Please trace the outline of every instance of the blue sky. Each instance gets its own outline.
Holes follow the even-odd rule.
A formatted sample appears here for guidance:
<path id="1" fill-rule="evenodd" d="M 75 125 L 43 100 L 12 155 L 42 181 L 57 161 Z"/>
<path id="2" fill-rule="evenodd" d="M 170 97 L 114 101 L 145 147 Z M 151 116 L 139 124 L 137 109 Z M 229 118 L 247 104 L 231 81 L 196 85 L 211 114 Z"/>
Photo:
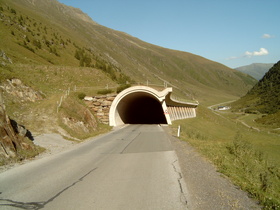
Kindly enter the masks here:
<path id="1" fill-rule="evenodd" d="M 167 48 L 189 52 L 223 64 L 232 68 L 255 63 L 275 63 L 280 60 L 280 14 L 279 10 L 280 6 L 280 0 L 171 0 L 83 0 L 59 0 L 59 2 L 78 8 L 89 15 L 94 21 L 104 26 L 127 33 L 144 41 Z"/>

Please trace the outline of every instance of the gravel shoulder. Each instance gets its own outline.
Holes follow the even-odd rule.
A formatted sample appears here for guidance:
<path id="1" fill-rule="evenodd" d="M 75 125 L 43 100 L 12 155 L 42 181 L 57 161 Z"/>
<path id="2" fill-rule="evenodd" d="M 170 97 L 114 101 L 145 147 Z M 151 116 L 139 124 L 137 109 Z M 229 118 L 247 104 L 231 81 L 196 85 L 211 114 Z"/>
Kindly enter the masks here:
<path id="1" fill-rule="evenodd" d="M 204 158 L 192 147 L 186 142 L 180 140 L 170 135 L 170 139 L 173 147 L 176 152 L 179 159 L 179 163 L 181 168 L 182 175 L 184 178 L 187 188 L 187 195 L 188 205 L 190 209 L 200 210 L 209 209 L 216 209 L 214 210 L 223 209 L 261 209 L 257 202 L 249 197 L 247 193 L 241 190 L 236 186 L 230 182 L 227 178 L 220 173 L 218 173 L 215 167 L 208 161 Z"/>
<path id="2" fill-rule="evenodd" d="M 77 144 L 77 142 L 71 141 L 64 139 L 61 135 L 53 133 L 49 133 L 51 134 L 45 134 L 39 135 L 35 137 L 33 142 L 34 144 L 45 148 L 47 150 L 34 158 L 25 160 L 21 162 L 8 164 L 9 165 L 0 166 L 0 173 L 10 169 L 34 160 L 43 158 L 52 155 L 56 154 L 69 149 Z"/>
<path id="3" fill-rule="evenodd" d="M 34 138 L 34 144 L 45 148 L 46 150 L 47 151 L 39 155 L 41 157 L 45 155 L 49 155 L 61 152 L 74 145 L 77 144 L 76 142 L 67 140 L 62 137 L 61 135 L 52 133 L 54 134 L 43 134 L 38 136 Z"/>

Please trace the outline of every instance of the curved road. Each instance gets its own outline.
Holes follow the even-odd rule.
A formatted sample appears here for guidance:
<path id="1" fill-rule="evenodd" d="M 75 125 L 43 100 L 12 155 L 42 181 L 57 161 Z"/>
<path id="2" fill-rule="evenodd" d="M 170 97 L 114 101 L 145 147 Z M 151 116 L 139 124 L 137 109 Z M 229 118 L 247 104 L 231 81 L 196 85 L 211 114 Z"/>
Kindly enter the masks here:
<path id="1" fill-rule="evenodd" d="M 167 135 L 159 125 L 130 125 L 124 128 L 86 142 L 79 145 L 73 149 L 56 155 L 33 161 L 18 167 L 9 170 L 0 174 L 0 209 L 69 209 L 104 209 L 108 210 L 112 209 L 151 209 L 156 210 L 187 209 L 186 192 L 186 188 L 180 172 L 176 154 L 172 149 L 170 141 Z"/>

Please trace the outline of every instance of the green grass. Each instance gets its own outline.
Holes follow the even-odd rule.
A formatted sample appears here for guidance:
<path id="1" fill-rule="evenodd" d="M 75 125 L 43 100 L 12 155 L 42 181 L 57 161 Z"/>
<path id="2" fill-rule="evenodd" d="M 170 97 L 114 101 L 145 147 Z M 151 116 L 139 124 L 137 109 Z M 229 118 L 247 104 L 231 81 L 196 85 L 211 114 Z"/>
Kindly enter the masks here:
<path id="1" fill-rule="evenodd" d="M 72 93 L 63 101 L 58 113 L 59 116 L 58 121 L 59 125 L 65 130 L 73 137 L 83 140 L 97 135 L 101 133 L 104 133 L 109 131 L 112 129 L 107 125 L 102 125 L 93 114 L 86 106 L 82 100 L 80 100 L 77 93 Z M 69 119 L 71 123 L 69 124 L 65 123 L 64 119 L 66 118 Z M 85 126 L 81 127 L 79 126 L 75 126 L 80 124 L 81 121 Z M 84 131 L 83 128 L 87 128 Z"/>
<path id="2" fill-rule="evenodd" d="M 19 123 L 24 125 L 32 132 L 39 134 L 45 130 L 51 130 L 48 132 L 57 132 L 57 127 L 62 126 L 61 119 L 62 113 L 64 117 L 72 118 L 78 121 L 82 120 L 76 115 L 81 110 L 85 110 L 86 106 L 79 98 L 79 94 L 90 96 L 97 95 L 97 92 L 104 89 L 107 85 L 110 87 L 117 87 L 117 84 L 108 77 L 107 74 L 100 70 L 92 68 L 64 66 L 42 65 L 35 65 L 20 64 L 1 67 L 0 78 L 1 83 L 6 82 L 7 79 L 16 78 L 20 79 L 24 84 L 42 93 L 45 99 L 34 102 L 23 102 L 18 98 L 11 95 L 5 94 L 4 95 L 5 102 L 8 115 Z M 93 136 L 101 132 L 106 131 L 99 123 L 97 128 L 88 132 L 77 132 L 66 127 L 67 132 L 74 137 L 84 139 L 88 137 Z M 69 89 L 71 93 L 63 101 L 62 106 L 57 114 L 57 107 L 63 95 L 64 97 Z M 79 115 L 82 116 L 83 112 Z M 72 106 L 66 106 L 67 104 Z"/>
<path id="3" fill-rule="evenodd" d="M 35 6 L 27 2 L 2 0 L 2 5 L 4 9 L 2 12 L 5 16 L 5 20 L 12 20 L 13 25 L 0 21 L 1 31 L 0 30 L 1 37 L 4 41 L 0 43 L 0 49 L 5 51 L 8 56 L 11 57 L 14 63 L 37 64 L 45 65 L 49 64 L 73 66 L 78 66 L 82 63 L 86 63 L 89 57 L 91 60 L 90 65 L 101 69 L 113 78 L 117 79 L 119 83 L 125 83 L 127 79 L 131 82 L 133 81 L 144 84 L 148 81 L 153 84 L 163 85 L 164 80 L 168 82 L 169 86 L 179 89 L 179 97 L 198 100 L 204 104 L 212 104 L 221 101 L 230 100 L 246 93 L 247 91 L 256 81 L 243 74 L 228 68 L 220 64 L 189 53 L 167 49 L 149 44 L 127 34 L 104 27 L 92 22 L 84 22 L 85 15 L 81 18 L 81 14 L 77 15 L 77 11 L 72 8 L 66 8 L 57 2 L 50 3 L 43 1 L 39 1 Z M 7 9 L 7 5 L 11 8 L 15 9 L 16 15 Z M 54 48 L 57 50 L 58 55 L 49 50 Z M 35 49 L 33 53 L 29 48 Z M 81 59 L 81 54 L 84 59 Z M 128 76 L 121 76 L 124 74 Z"/>
<path id="4" fill-rule="evenodd" d="M 240 186 L 243 190 L 247 191 L 254 197 L 259 200 L 266 209 L 275 209 L 279 208 L 280 202 L 280 144 L 279 136 L 268 132 L 267 128 L 263 131 L 259 132 L 253 129 L 244 126 L 241 122 L 236 120 L 236 115 L 227 113 L 218 115 L 200 105 L 198 109 L 197 118 L 183 120 L 174 122 L 172 126 L 175 132 L 176 128 L 181 124 L 181 138 L 195 147 L 205 156 L 217 166 L 218 170 L 228 176 L 235 184 Z M 243 116 L 245 121 L 249 124 L 257 116 Z"/>
<path id="5" fill-rule="evenodd" d="M 78 98 L 78 92 L 89 96 L 97 94 L 99 90 L 104 90 L 108 84 L 110 89 L 118 84 L 112 80 L 116 77 L 119 83 L 124 83 L 131 78 L 138 83 L 149 83 L 162 85 L 163 81 L 167 81 L 169 87 L 174 87 L 174 92 L 181 98 L 194 99 L 198 100 L 201 106 L 205 106 L 225 101 L 233 100 L 246 93 L 256 81 L 249 77 L 217 63 L 189 53 L 162 48 L 145 42 L 121 32 L 109 29 L 92 22 L 84 22 L 73 8 L 66 8 L 54 1 L 37 1 L 35 5 L 31 4 L 27 1 L 18 1 L 2 0 L 0 4 L 4 9 L 1 13 L 6 16 L 0 22 L 0 47 L 12 60 L 14 64 L 6 67 L 0 67 L 0 79 L 1 83 L 7 79 L 18 78 L 25 84 L 42 93 L 45 98 L 35 103 L 23 103 L 7 95 L 5 97 L 9 115 L 32 131 L 41 132 L 41 127 L 48 126 L 60 126 L 73 136 L 77 138 L 86 138 L 96 132 L 107 130 L 106 126 L 98 124 L 99 130 L 81 133 L 76 131 L 63 124 L 62 118 L 66 117 L 78 121 L 84 121 L 79 111 L 86 109 Z M 198 118 L 184 121 L 183 135 L 207 154 L 214 160 L 220 160 L 215 156 L 219 149 L 227 152 L 226 145 L 232 141 L 238 130 L 253 143 L 254 147 L 270 151 L 276 145 L 275 140 L 266 138 L 266 134 L 261 134 L 250 131 L 241 124 L 227 119 L 226 123 L 207 109 L 199 108 Z M 68 89 L 72 91 L 57 112 L 57 104 Z M 76 66 L 87 64 L 89 56 L 95 68 L 80 68 Z M 261 145 L 261 137 L 267 140 L 269 147 Z M 16 14 L 11 12 L 8 7 L 15 9 Z M 51 118 L 53 119 L 48 121 L 41 116 Z M 272 161 L 277 155 L 273 156 L 268 156 Z M 27 118 L 32 112 L 33 118 Z M 249 132 L 249 138 L 245 133 Z M 73 93 L 75 89 L 77 93 Z"/>
<path id="6" fill-rule="evenodd" d="M 107 75 L 100 70 L 94 68 L 78 67 L 64 66 L 42 65 L 33 65 L 20 64 L 16 65 L 10 65 L 9 67 L 1 68 L 0 81 L 5 81 L 6 79 L 17 78 L 21 79 L 25 84 L 48 95 L 64 92 L 70 88 L 72 92 L 76 88 L 77 91 L 82 90 L 87 93 L 94 92 L 96 93 L 99 89 L 103 89 L 107 85 L 112 86 L 116 86 L 116 83 L 111 80 Z"/>

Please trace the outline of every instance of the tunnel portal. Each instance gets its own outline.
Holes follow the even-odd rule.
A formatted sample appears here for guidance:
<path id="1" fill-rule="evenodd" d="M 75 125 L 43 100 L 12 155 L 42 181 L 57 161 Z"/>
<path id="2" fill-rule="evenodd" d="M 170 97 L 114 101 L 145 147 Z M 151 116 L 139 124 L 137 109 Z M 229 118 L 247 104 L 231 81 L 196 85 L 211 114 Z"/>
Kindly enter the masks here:
<path id="1" fill-rule="evenodd" d="M 167 124 L 167 123 L 161 103 L 155 98 L 151 95 L 147 93 L 135 93 L 125 96 L 117 107 L 118 112 L 120 116 L 120 117 L 124 124 Z"/>
<path id="2" fill-rule="evenodd" d="M 172 124 L 172 120 L 191 118 L 196 116 L 196 112 L 195 110 L 198 104 L 199 103 L 187 103 L 178 101 L 171 98 L 172 88 L 167 88 L 161 91 L 158 91 L 152 88 L 145 86 L 134 86 L 124 90 L 116 96 L 111 105 L 109 113 L 109 124 L 112 126 L 116 126 L 124 124 Z"/>
<path id="3" fill-rule="evenodd" d="M 127 89 L 118 94 L 112 103 L 110 108 L 109 119 L 109 124 L 112 126 L 116 126 L 124 124 L 172 124 L 169 115 L 165 113 L 167 113 L 167 107 L 165 101 L 165 96 L 172 92 L 172 88 L 167 88 L 160 92 L 152 88 L 145 86 L 135 86 Z"/>

